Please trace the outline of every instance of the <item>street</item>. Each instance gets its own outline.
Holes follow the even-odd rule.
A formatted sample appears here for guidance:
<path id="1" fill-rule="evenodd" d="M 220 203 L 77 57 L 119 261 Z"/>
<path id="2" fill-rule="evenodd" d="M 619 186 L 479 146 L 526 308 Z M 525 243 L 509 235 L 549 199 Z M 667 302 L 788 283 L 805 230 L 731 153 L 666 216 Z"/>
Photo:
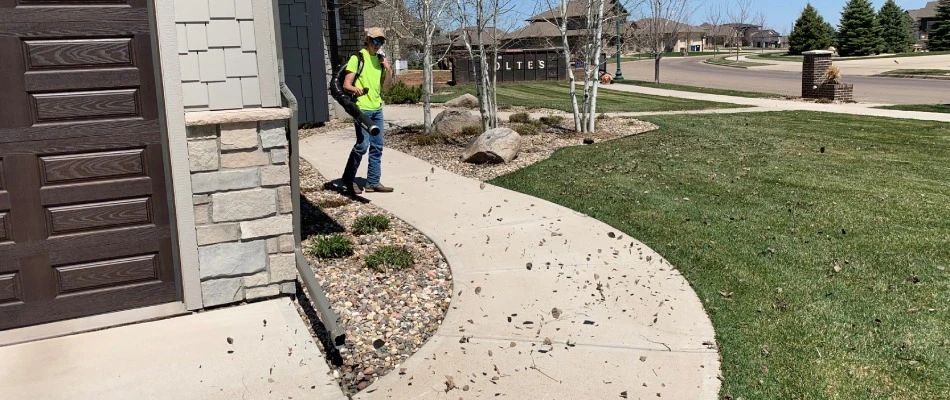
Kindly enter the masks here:
<path id="1" fill-rule="evenodd" d="M 801 96 L 801 74 L 794 72 L 735 68 L 703 64 L 704 57 L 691 57 L 687 58 L 665 58 L 661 60 L 660 82 L 715 88 L 776 93 L 793 96 Z M 950 80 L 938 80 L 849 76 L 843 78 L 844 83 L 853 83 L 855 98 L 858 102 L 897 104 L 950 104 Z M 627 79 L 653 81 L 654 73 L 654 63 L 649 60 L 622 63 L 623 76 Z M 607 71 L 613 73 L 617 65 L 609 60 Z"/>

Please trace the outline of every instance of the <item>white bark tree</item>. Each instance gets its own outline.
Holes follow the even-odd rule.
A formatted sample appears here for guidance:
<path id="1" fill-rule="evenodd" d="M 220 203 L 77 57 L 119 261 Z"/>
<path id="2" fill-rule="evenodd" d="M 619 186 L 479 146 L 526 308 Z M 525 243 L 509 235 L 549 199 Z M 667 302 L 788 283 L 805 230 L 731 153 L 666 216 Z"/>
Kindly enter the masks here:
<path id="1" fill-rule="evenodd" d="M 720 4 L 715 5 L 707 8 L 706 17 L 711 29 L 711 34 L 707 35 L 707 36 L 712 38 L 715 53 L 718 54 L 719 47 L 718 46 L 717 38 L 723 26 L 724 18 L 723 10 Z"/>
<path id="2" fill-rule="evenodd" d="M 693 0 L 644 0 L 641 11 L 644 16 L 641 20 L 643 24 L 638 31 L 636 39 L 642 48 L 653 53 L 655 74 L 654 79 L 655 83 L 660 84 L 660 64 L 664 53 L 678 42 L 679 37 L 694 11 Z"/>
<path id="3" fill-rule="evenodd" d="M 501 0 L 456 0 L 458 22 L 461 28 L 461 37 L 471 61 L 479 63 L 477 78 L 475 83 L 481 117 L 484 131 L 498 127 L 496 85 L 496 67 L 498 40 L 495 27 L 488 27 L 488 21 L 497 21 L 498 15 L 502 10 Z M 489 62 L 489 54 L 493 56 Z M 471 24 L 473 17 L 475 24 Z"/>
<path id="4" fill-rule="evenodd" d="M 738 63 L 743 40 L 748 28 L 744 25 L 748 25 L 752 17 L 753 0 L 735 0 L 733 5 L 727 13 L 729 20 L 735 25 L 736 43 L 736 60 Z"/>
<path id="5" fill-rule="evenodd" d="M 760 30 L 766 30 L 767 18 L 764 12 L 760 10 L 757 13 L 755 19 L 755 24 L 758 25 Z M 770 37 L 766 38 L 763 38 L 763 46 L 760 52 L 764 53 L 765 49 L 768 45 L 768 42 L 764 40 L 770 38 Z"/>
<path id="6" fill-rule="evenodd" d="M 421 37 L 416 37 L 422 47 L 423 82 L 422 95 L 424 114 L 424 133 L 430 133 L 432 128 L 431 97 L 434 91 L 433 76 L 433 68 L 436 63 L 443 58 L 444 53 L 437 60 L 433 60 L 433 43 L 435 32 L 447 17 L 451 4 L 450 0 L 409 0 L 406 4 L 407 9 L 417 18 L 422 28 Z M 409 31 L 416 32 L 410 26 Z"/>

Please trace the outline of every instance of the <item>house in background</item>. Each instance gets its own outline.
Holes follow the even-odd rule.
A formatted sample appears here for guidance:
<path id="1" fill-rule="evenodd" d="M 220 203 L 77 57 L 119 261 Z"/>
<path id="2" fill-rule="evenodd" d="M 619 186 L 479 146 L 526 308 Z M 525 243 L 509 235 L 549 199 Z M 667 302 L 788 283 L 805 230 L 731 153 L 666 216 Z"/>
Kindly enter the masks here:
<path id="1" fill-rule="evenodd" d="M 512 49 L 527 49 L 562 48 L 562 40 L 559 26 L 566 18 L 568 40 L 571 46 L 572 53 L 576 54 L 580 53 L 579 44 L 586 42 L 591 33 L 594 26 L 588 20 L 587 3 L 580 1 L 570 1 L 566 13 L 562 16 L 559 8 L 554 8 L 533 16 L 527 19 L 528 25 L 504 36 L 502 47 Z M 616 40 L 623 37 L 623 31 L 618 35 L 614 22 L 618 18 L 625 22 L 620 25 L 628 28 L 627 18 L 629 14 L 618 1 L 609 0 L 605 3 L 604 17 L 607 22 L 603 27 L 602 35 L 603 47 L 606 51 L 611 46 L 616 44 Z"/>
<path id="2" fill-rule="evenodd" d="M 662 40 L 665 45 L 664 52 L 701 52 L 706 50 L 706 30 L 701 27 L 660 18 L 656 20 L 649 18 L 645 18 L 635 22 L 636 29 L 633 34 L 634 41 L 640 45 L 637 51 L 650 51 L 646 42 L 652 40 L 649 36 L 656 31 L 663 35 Z M 651 28 L 654 23 L 658 23 L 660 26 L 658 31 Z"/>
<path id="3" fill-rule="evenodd" d="M 923 8 L 915 10 L 909 10 L 908 15 L 914 20 L 914 25 L 913 25 L 915 37 L 918 42 L 920 47 L 926 48 L 926 44 L 928 40 L 930 31 L 935 28 L 937 24 L 944 22 L 937 19 L 937 9 L 938 1 L 930 1 Z"/>
<path id="4" fill-rule="evenodd" d="M 781 48 L 785 46 L 785 37 L 778 32 L 772 29 L 759 29 L 751 32 L 748 36 L 751 46 L 757 48 Z"/>
<path id="5" fill-rule="evenodd" d="M 358 50 L 363 37 L 362 7 L 309 0 L 132 0 L 126 1 L 70 0 L 67 13 L 60 2 L 0 2 L 0 157 L 0 344 L 12 335 L 21 340 L 164 317 L 190 311 L 292 294 L 296 289 L 299 236 L 295 237 L 291 149 L 287 127 L 291 112 L 281 92 L 282 76 L 300 78 L 297 95 L 302 107 L 333 116 L 333 106 L 325 89 L 334 55 Z M 288 70 L 279 70 L 282 53 Z"/>

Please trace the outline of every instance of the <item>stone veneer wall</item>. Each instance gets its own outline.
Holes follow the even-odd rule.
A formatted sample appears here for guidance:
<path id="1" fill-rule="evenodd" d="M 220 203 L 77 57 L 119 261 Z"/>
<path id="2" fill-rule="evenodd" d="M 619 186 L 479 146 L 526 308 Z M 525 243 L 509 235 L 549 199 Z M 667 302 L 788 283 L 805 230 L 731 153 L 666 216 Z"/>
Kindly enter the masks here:
<path id="1" fill-rule="evenodd" d="M 197 238 L 203 306 L 208 307 L 276 296 L 295 292 L 296 268 L 294 246 L 288 144 L 284 120 L 217 124 L 188 127 L 188 145 Z"/>

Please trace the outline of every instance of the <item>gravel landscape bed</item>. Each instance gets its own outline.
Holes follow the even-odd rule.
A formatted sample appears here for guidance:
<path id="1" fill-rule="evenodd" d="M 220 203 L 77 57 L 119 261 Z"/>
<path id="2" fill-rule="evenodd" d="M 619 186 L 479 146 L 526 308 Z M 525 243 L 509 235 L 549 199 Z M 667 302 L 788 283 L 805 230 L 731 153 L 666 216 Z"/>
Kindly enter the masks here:
<path id="1" fill-rule="evenodd" d="M 418 145 L 413 142 L 412 135 L 418 135 L 418 129 L 408 129 L 387 131 L 386 146 L 405 152 L 451 172 L 470 178 L 482 181 L 487 181 L 523 168 L 548 158 L 558 149 L 572 146 L 583 145 L 584 139 L 592 139 L 596 143 L 648 132 L 658 128 L 651 123 L 629 118 L 602 118 L 597 121 L 595 134 L 578 134 L 561 126 L 549 127 L 534 135 L 522 135 L 521 149 L 518 156 L 511 163 L 497 164 L 473 164 L 462 162 L 459 158 L 461 153 L 471 138 L 457 137 L 452 139 L 452 143 L 427 145 Z M 573 117 L 564 117 L 564 124 L 572 124 Z M 513 125 L 505 121 L 500 126 L 509 127 Z M 545 112 L 531 109 L 532 113 Z M 564 116 L 564 113 L 551 114 Z M 507 110 L 518 112 L 518 109 Z"/>
<path id="2" fill-rule="evenodd" d="M 372 204 L 355 201 L 323 187 L 328 180 L 302 159 L 300 170 L 304 253 L 312 264 L 318 281 L 323 288 L 346 334 L 346 345 L 340 352 L 343 363 L 340 367 L 331 366 L 335 378 L 347 394 L 355 394 L 380 377 L 392 371 L 413 354 L 434 334 L 440 325 L 451 300 L 452 280 L 450 268 L 438 248 L 424 235 L 408 224 Z M 396 246 L 410 251 L 416 265 L 406 269 L 383 267 L 383 272 L 378 272 L 366 266 L 366 257 L 383 246 Z M 317 258 L 312 253 L 313 238 L 340 233 L 352 241 L 353 255 L 342 258 Z M 386 231 L 358 236 L 352 232 L 353 223 L 358 217 L 383 214 L 391 223 Z"/>

